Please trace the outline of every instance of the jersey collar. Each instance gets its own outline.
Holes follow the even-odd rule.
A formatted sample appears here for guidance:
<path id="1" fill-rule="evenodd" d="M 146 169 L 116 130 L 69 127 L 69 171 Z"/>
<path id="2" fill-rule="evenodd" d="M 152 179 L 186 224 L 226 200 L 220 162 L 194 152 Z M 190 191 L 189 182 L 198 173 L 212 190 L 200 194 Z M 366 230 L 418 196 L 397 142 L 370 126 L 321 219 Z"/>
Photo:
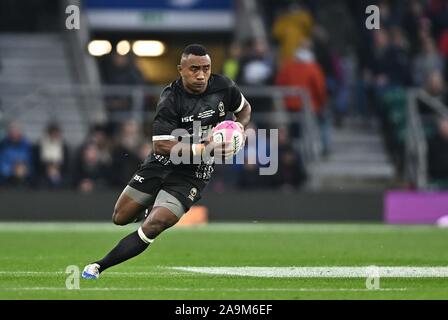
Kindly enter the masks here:
<path id="1" fill-rule="evenodd" d="M 226 88 L 225 84 L 220 82 L 222 82 L 223 81 L 219 81 L 219 76 L 218 78 L 215 74 L 211 74 L 210 78 L 209 78 L 206 90 L 203 93 L 199 94 L 193 94 L 186 91 L 183 85 L 182 80 L 181 78 L 178 78 L 174 83 L 180 90 L 188 96 L 193 97 L 199 97 L 208 94 L 216 92 Z"/>

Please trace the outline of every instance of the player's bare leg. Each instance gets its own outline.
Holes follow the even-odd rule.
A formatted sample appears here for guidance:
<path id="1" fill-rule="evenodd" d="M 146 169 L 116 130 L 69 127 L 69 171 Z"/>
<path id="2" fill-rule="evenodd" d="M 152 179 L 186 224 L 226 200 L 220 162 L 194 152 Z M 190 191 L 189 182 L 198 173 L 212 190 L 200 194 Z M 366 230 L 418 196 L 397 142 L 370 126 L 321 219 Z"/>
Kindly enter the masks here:
<path id="1" fill-rule="evenodd" d="M 143 223 L 141 228 L 144 234 L 150 239 L 154 239 L 161 233 L 165 230 L 176 224 L 180 219 L 170 210 L 164 207 L 154 207 L 152 211 L 151 211 L 146 219 Z"/>
<path id="2" fill-rule="evenodd" d="M 113 223 L 117 225 L 126 225 L 134 221 L 147 207 L 137 202 L 125 193 L 122 193 L 116 203 L 112 217 Z"/>
<path id="3" fill-rule="evenodd" d="M 97 279 L 101 271 L 125 261 L 143 252 L 154 240 L 160 233 L 177 223 L 180 217 L 185 211 L 181 203 L 174 197 L 162 189 L 158 194 L 152 210 L 139 229 L 122 239 L 104 258 L 86 266 L 82 274 L 83 278 L 93 279 Z M 126 222 L 136 217 L 130 213 L 135 213 L 139 208 L 140 211 L 146 208 L 142 205 L 137 205 L 138 203 L 126 195 L 122 195 L 117 203 L 113 218 L 114 222 Z"/>

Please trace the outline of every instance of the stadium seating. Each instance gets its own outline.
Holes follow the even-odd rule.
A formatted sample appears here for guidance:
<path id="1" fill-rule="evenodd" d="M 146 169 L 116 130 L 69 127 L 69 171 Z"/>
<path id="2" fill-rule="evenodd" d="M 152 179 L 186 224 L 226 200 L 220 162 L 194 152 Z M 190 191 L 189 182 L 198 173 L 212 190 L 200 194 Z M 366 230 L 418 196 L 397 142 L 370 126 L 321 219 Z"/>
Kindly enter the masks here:
<path id="1" fill-rule="evenodd" d="M 57 33 L 13 34 L 0 34 L 0 48 L 3 67 L 0 76 L 0 95 L 2 99 L 5 117 L 17 120 L 22 124 L 26 136 L 33 142 L 37 141 L 50 121 L 59 122 L 67 134 L 67 142 L 71 145 L 79 145 L 83 140 L 88 129 L 88 123 L 86 123 L 79 104 L 78 97 L 69 90 L 76 80 L 72 71 L 70 59 L 66 54 L 65 41 L 63 36 Z"/>

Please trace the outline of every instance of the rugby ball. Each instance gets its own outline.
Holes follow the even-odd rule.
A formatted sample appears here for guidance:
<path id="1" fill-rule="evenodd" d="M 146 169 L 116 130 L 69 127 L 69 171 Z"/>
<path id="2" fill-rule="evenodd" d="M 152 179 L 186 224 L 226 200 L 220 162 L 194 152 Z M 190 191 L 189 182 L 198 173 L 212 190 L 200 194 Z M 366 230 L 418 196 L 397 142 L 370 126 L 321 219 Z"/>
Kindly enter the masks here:
<path id="1" fill-rule="evenodd" d="M 220 123 L 212 129 L 212 133 L 213 137 L 213 141 L 219 143 L 225 142 L 226 143 L 231 143 L 233 150 L 233 155 L 237 154 L 244 146 L 244 133 L 240 125 L 235 122 L 230 120 L 227 120 Z"/>

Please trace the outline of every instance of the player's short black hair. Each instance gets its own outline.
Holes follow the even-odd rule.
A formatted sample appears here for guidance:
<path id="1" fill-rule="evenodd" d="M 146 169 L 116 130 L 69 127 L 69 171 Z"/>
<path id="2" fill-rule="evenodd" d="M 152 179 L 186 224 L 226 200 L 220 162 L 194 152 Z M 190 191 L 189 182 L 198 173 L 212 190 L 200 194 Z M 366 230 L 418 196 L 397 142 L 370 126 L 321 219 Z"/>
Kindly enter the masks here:
<path id="1" fill-rule="evenodd" d="M 202 45 L 198 44 L 191 44 L 184 48 L 184 49 L 182 53 L 182 56 L 186 56 L 190 54 L 192 54 L 198 56 L 203 56 L 208 55 L 207 49 Z"/>

